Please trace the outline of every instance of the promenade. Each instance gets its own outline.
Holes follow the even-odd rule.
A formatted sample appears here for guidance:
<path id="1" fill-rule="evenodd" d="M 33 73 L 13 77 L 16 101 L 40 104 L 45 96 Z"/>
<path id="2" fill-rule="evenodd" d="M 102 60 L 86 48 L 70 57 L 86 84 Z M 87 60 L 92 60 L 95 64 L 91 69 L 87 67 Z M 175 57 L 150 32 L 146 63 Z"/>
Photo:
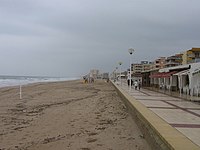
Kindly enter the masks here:
<path id="1" fill-rule="evenodd" d="M 148 109 L 158 116 L 168 124 L 186 137 L 190 140 L 196 145 L 198 145 L 200 150 L 200 107 L 199 103 L 196 103 L 184 100 L 180 98 L 174 97 L 161 93 L 146 89 L 141 88 L 140 90 L 136 90 L 133 88 L 130 90 L 126 83 L 115 82 L 116 87 L 121 89 L 127 93 L 132 97 L 138 102 L 142 104 Z M 173 139 L 176 141 L 176 138 Z M 131 101 L 133 101 L 132 98 Z"/>

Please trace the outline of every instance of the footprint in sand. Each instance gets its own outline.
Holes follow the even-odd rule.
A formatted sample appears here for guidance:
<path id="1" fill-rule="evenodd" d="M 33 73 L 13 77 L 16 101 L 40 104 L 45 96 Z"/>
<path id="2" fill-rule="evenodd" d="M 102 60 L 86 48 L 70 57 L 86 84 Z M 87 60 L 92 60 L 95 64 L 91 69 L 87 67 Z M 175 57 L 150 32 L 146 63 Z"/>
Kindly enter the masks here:
<path id="1" fill-rule="evenodd" d="M 105 130 L 107 128 L 105 127 L 97 127 L 94 129 L 99 130 Z"/>
<path id="2" fill-rule="evenodd" d="M 92 143 L 97 141 L 97 139 L 89 138 L 87 139 L 87 143 Z"/>
<path id="3" fill-rule="evenodd" d="M 93 136 L 99 134 L 95 132 L 92 132 L 87 134 L 90 136 Z"/>

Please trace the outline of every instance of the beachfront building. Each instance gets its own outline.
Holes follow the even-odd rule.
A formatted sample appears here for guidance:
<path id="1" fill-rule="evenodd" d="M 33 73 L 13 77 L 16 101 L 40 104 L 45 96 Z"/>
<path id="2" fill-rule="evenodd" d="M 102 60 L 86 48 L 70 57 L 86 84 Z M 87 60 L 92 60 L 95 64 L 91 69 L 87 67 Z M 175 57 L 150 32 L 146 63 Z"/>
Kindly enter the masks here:
<path id="1" fill-rule="evenodd" d="M 165 63 L 165 68 L 177 66 L 182 65 L 182 55 L 184 54 L 177 54 L 173 55 L 169 57 L 166 58 Z"/>
<path id="2" fill-rule="evenodd" d="M 186 69 L 182 71 L 175 74 L 173 75 L 176 76 L 177 76 L 178 80 L 178 86 L 180 93 L 184 93 L 192 96 L 194 95 L 198 96 L 200 91 L 200 61 L 199 63 L 195 63 L 184 65 L 182 66 L 188 66 L 189 69 Z"/>
<path id="3" fill-rule="evenodd" d="M 109 79 L 109 73 L 102 73 L 102 77 L 100 78 L 105 79 Z"/>
<path id="4" fill-rule="evenodd" d="M 192 91 L 191 90 L 192 94 L 190 95 L 194 95 L 199 96 L 200 94 L 200 66 L 199 66 L 195 69 L 194 69 L 191 75 L 192 79 L 191 83 L 192 82 L 191 84 L 193 86 L 191 87 Z"/>
<path id="5" fill-rule="evenodd" d="M 182 62 L 183 66 L 185 64 L 195 63 L 200 62 L 200 48 L 193 48 L 189 50 L 188 50 L 184 52 L 183 53 L 182 58 Z"/>
<path id="6" fill-rule="evenodd" d="M 158 87 L 158 79 L 156 78 L 150 78 L 151 75 L 154 74 L 158 73 L 159 69 L 150 69 L 152 70 L 148 70 L 141 72 L 142 76 L 142 86 L 147 87 L 152 87 L 150 86 L 154 87 Z"/>
<path id="7" fill-rule="evenodd" d="M 158 58 L 154 61 L 154 65 L 153 65 L 152 69 L 160 69 L 165 67 L 165 62 L 166 58 L 164 57 L 160 57 Z"/>
<path id="8" fill-rule="evenodd" d="M 152 65 L 152 64 L 147 61 L 141 61 L 141 63 L 139 63 L 131 64 L 132 72 L 135 73 L 140 73 L 144 71 L 150 70 Z"/>
<path id="9" fill-rule="evenodd" d="M 141 73 L 145 71 L 147 71 L 151 69 L 152 64 L 147 61 L 141 61 L 141 63 L 139 63 L 131 64 L 133 79 L 134 80 L 141 81 L 142 83 L 142 74 Z"/>
<path id="10" fill-rule="evenodd" d="M 127 71 L 123 71 L 123 72 L 120 73 L 120 71 L 117 75 L 117 80 L 123 79 L 122 80 L 128 79 L 127 78 Z M 129 71 L 129 73 L 130 73 L 130 72 Z"/>
<path id="11" fill-rule="evenodd" d="M 95 79 L 97 79 L 99 75 L 99 70 L 97 69 L 91 69 L 89 75 L 91 77 Z"/>
<path id="12" fill-rule="evenodd" d="M 149 71 L 150 85 L 154 87 L 160 88 L 162 90 L 175 91 L 179 91 L 181 95 L 182 93 L 193 96 L 194 95 L 198 96 L 200 93 L 200 61 L 199 63 L 195 63 L 171 67 L 160 69 L 158 71 L 154 70 Z"/>

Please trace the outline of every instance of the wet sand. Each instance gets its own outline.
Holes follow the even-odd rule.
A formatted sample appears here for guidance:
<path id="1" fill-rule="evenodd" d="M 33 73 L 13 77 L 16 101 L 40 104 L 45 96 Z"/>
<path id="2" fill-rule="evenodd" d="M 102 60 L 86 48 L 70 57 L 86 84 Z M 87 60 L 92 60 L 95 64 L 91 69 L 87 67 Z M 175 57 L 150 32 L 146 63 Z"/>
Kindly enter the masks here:
<path id="1" fill-rule="evenodd" d="M 19 87 L 0 88 L 0 150 L 13 150 L 18 149 L 23 150 L 27 149 L 28 150 L 149 150 L 150 147 L 131 116 L 126 112 L 126 108 L 112 85 L 103 81 L 95 81 L 95 83 L 89 84 L 84 84 L 80 81 L 69 81 L 65 82 L 43 83 L 28 85 L 22 87 L 22 100 L 19 99 Z"/>

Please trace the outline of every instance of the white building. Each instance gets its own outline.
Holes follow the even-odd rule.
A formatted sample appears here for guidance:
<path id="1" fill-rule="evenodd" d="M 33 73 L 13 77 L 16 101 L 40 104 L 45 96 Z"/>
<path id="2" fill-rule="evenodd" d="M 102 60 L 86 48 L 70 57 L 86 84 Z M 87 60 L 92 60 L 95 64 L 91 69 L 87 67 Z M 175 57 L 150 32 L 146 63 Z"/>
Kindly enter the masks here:
<path id="1" fill-rule="evenodd" d="M 181 84 L 183 85 L 180 84 L 180 87 L 183 88 L 183 91 L 187 91 L 188 90 L 191 96 L 192 95 L 197 95 L 198 97 L 200 90 L 200 63 L 194 63 L 189 65 L 191 65 L 191 68 L 187 71 L 186 72 L 181 74 L 180 77 L 180 83 L 183 83 Z M 189 83 L 188 85 L 184 83 L 187 83 L 187 78 L 189 79 Z"/>
<path id="2" fill-rule="evenodd" d="M 99 70 L 97 69 L 94 69 L 90 70 L 90 75 L 89 73 L 90 77 L 91 77 L 95 79 L 97 79 L 97 78 L 99 75 Z"/>
<path id="3" fill-rule="evenodd" d="M 159 70 L 157 73 L 150 75 L 151 80 L 153 84 L 158 84 L 158 86 L 167 90 L 174 91 L 180 91 L 180 95 L 182 93 L 187 94 L 192 96 L 194 95 L 199 96 L 200 94 L 200 63 L 193 63 L 191 64 L 183 65 L 172 67 L 160 69 Z"/>

